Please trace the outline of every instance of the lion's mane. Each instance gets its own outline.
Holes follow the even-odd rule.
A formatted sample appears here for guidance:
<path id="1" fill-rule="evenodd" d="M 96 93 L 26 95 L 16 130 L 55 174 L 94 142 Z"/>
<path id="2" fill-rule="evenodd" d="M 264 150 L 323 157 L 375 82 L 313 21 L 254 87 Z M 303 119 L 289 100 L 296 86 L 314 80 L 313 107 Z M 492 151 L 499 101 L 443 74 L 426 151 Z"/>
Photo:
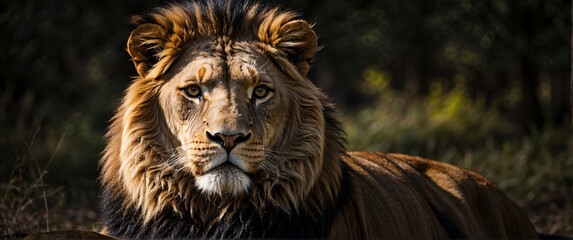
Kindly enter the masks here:
<path id="1" fill-rule="evenodd" d="M 334 211 L 341 179 L 340 156 L 343 152 L 341 131 L 333 115 L 334 111 L 326 96 L 304 77 L 316 47 L 302 44 L 309 36 L 299 34 L 297 29 L 284 25 L 298 20 L 301 16 L 265 4 L 234 1 L 196 1 L 159 8 L 146 15 L 133 17 L 132 44 L 128 48 L 140 77 L 129 87 L 107 135 L 109 140 L 102 159 L 102 176 L 104 222 L 111 234 L 127 237 L 262 237 L 325 236 L 332 218 L 328 213 Z M 275 151 L 265 153 L 265 171 L 259 171 L 248 197 L 225 199 L 218 196 L 204 196 L 194 187 L 194 177 L 169 164 L 170 151 L 173 147 L 170 141 L 169 131 L 158 101 L 163 77 L 192 39 L 205 36 L 219 36 L 230 41 L 234 39 L 251 39 L 252 43 L 265 52 L 292 80 L 292 90 L 285 108 L 292 118 L 276 145 Z M 297 219 L 298 226 L 282 226 Z M 136 34 L 145 36 L 134 40 Z M 143 35 L 137 31 L 146 31 Z"/>

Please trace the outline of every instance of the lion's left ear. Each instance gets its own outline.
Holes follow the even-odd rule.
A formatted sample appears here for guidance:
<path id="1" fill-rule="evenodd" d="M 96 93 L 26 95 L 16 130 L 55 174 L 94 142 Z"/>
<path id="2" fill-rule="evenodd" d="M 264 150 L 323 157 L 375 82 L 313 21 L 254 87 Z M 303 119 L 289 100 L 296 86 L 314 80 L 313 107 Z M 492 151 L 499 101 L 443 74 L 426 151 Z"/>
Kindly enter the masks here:
<path id="1" fill-rule="evenodd" d="M 164 29 L 156 24 L 146 23 L 140 25 L 131 32 L 127 45 L 128 52 L 132 58 L 132 60 L 139 75 L 143 78 L 145 78 L 149 71 L 159 60 L 157 55 L 164 47 L 166 34 Z"/>
<path id="2" fill-rule="evenodd" d="M 259 29 L 259 39 L 263 42 L 269 44 L 285 53 L 290 61 L 296 66 L 302 76 L 306 76 L 310 67 L 310 64 L 317 50 L 317 34 L 313 31 L 312 26 L 305 21 L 296 19 L 292 21 L 291 16 L 283 15 L 272 20 L 264 22 Z"/>

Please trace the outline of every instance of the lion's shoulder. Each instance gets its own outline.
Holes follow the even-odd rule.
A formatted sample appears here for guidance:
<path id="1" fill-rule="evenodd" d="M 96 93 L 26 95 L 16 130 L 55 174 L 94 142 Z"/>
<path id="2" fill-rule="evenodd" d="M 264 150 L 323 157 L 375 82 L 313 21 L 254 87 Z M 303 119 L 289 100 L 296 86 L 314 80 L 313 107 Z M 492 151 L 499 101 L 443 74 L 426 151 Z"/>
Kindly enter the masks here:
<path id="1" fill-rule="evenodd" d="M 342 196 L 346 194 L 348 203 L 343 212 L 350 213 L 365 222 L 364 232 L 380 234 L 377 236 L 390 236 L 403 237 L 402 233 L 410 231 L 413 237 L 426 236 L 430 238 L 438 236 L 447 237 L 483 237 L 518 236 L 522 233 L 536 236 L 530 223 L 526 221 L 527 217 L 491 182 L 479 174 L 448 164 L 407 155 L 360 152 L 349 152 L 342 159 L 349 178 L 350 186 L 343 190 Z M 387 221 L 387 215 L 398 221 Z M 411 224 L 419 226 L 412 232 Z M 365 206 L 380 206 L 380 208 L 369 208 Z"/>

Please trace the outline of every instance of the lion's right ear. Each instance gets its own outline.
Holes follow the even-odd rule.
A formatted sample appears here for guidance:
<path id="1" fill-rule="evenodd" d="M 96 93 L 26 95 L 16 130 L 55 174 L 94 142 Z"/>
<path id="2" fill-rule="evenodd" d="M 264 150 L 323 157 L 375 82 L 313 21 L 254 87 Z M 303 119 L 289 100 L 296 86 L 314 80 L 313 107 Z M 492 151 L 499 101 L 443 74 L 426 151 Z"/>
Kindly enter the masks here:
<path id="1" fill-rule="evenodd" d="M 258 34 L 261 41 L 270 45 L 280 50 L 288 57 L 289 61 L 295 65 L 302 76 L 306 76 L 309 70 L 313 57 L 318 49 L 317 44 L 317 36 L 310 25 L 306 21 L 297 19 L 295 14 L 284 13 L 266 20 L 260 26 Z"/>
<path id="2" fill-rule="evenodd" d="M 141 78 L 145 78 L 150 70 L 160 59 L 158 55 L 165 47 L 166 37 L 166 31 L 160 25 L 149 23 L 138 25 L 131 33 L 127 45 L 127 50 L 131 57 L 137 71 Z"/>

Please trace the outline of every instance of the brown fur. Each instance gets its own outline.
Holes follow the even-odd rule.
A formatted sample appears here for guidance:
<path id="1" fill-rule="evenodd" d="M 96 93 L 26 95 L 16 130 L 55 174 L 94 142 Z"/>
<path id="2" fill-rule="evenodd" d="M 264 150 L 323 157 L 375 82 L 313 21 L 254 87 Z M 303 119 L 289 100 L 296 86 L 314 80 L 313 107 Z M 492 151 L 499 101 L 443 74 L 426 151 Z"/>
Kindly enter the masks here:
<path id="1" fill-rule="evenodd" d="M 101 179 L 103 191 L 104 222 L 111 234 L 120 237 L 223 237 L 228 238 L 261 237 L 481 237 L 534 236 L 533 228 L 525 216 L 494 186 L 477 174 L 448 165 L 406 156 L 343 152 L 341 132 L 327 97 L 305 77 L 317 48 L 317 38 L 311 26 L 294 13 L 258 3 L 232 1 L 222 2 L 205 0 L 171 5 L 133 19 L 133 29 L 127 47 L 139 75 L 129 88 L 108 132 L 109 141 L 103 158 Z M 240 133 L 244 142 L 227 151 L 217 142 L 216 133 L 227 135 Z M 260 98 L 254 96 L 254 89 L 264 86 L 268 93 Z M 200 94 L 191 97 L 186 91 L 191 86 L 200 87 Z"/>

